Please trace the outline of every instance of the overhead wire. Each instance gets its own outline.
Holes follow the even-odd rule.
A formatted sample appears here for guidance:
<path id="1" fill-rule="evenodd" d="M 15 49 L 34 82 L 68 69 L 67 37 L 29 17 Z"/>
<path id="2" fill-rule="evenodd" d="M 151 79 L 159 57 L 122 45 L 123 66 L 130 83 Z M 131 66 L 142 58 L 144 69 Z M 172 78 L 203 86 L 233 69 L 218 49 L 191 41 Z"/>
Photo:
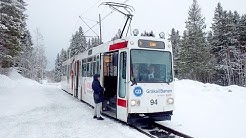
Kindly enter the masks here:
<path id="1" fill-rule="evenodd" d="M 115 11 L 113 10 L 110 12 L 101 19 L 102 22 L 105 18 L 106 18 Z M 97 25 L 100 23 L 98 21 L 96 24 L 91 27 L 91 28 L 84 32 L 86 33 L 96 26 Z M 122 3 L 125 3 L 129 1 L 130 0 L 126 0 Z"/>
<path id="2" fill-rule="evenodd" d="M 101 0 L 98 0 L 94 3 L 83 12 L 80 16 L 81 16 L 87 12 L 99 3 Z M 73 28 L 74 31 L 75 29 L 76 28 L 79 21 L 79 18 L 78 18 L 74 26 L 74 30 Z M 85 18 L 88 20 L 90 19 Z M 84 17 L 83 16 L 83 18 L 84 18 Z"/>

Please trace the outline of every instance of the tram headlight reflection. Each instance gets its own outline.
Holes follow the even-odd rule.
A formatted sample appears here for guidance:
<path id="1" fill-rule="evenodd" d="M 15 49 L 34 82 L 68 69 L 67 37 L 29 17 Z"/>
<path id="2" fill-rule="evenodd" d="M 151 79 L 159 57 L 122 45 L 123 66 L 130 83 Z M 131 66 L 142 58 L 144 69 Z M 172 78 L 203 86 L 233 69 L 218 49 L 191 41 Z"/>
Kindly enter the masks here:
<path id="1" fill-rule="evenodd" d="M 174 99 L 172 98 L 168 98 L 167 101 L 168 104 L 173 104 L 174 103 Z"/>
<path id="2" fill-rule="evenodd" d="M 139 106 L 140 104 L 140 100 L 131 100 L 131 106 Z"/>

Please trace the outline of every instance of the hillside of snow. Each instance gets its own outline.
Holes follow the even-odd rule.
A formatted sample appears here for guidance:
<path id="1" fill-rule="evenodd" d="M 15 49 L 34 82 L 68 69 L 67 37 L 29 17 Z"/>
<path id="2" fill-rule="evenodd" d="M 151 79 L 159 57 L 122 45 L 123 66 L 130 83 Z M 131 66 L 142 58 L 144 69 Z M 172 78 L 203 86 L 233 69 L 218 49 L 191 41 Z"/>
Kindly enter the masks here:
<path id="1" fill-rule="evenodd" d="M 0 129 L 1 127 L 0 137 L 85 137 L 124 137 L 141 138 L 146 136 L 135 130 L 107 118 L 102 121 L 92 119 L 93 113 L 93 109 L 85 104 L 74 98 L 61 90 L 59 84 L 40 84 L 32 80 L 24 78 L 16 72 L 12 71 L 9 76 L 0 75 Z M 244 138 L 244 126 L 246 123 L 245 115 L 246 117 L 246 88 L 237 86 L 230 86 L 224 87 L 213 84 L 205 84 L 190 80 L 177 80 L 175 83 L 175 111 L 171 121 L 163 121 L 159 123 L 172 127 L 196 138 L 232 138 L 230 137 L 240 138 Z"/>
<path id="2" fill-rule="evenodd" d="M 200 82 L 189 80 L 179 80 L 175 82 L 175 104 L 176 108 L 171 122 L 160 122 L 163 124 L 173 127 L 194 137 L 199 138 L 241 138 L 245 137 L 244 135 L 246 120 L 246 88 L 237 86 L 221 86 L 213 84 L 205 84 Z"/>

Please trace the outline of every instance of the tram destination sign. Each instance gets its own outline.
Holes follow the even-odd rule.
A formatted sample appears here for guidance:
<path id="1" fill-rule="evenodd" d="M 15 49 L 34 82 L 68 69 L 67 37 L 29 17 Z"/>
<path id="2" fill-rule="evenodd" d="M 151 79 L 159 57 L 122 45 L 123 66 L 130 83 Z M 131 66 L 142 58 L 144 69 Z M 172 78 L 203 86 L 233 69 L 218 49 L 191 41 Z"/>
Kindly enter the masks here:
<path id="1" fill-rule="evenodd" d="M 161 41 L 157 41 L 147 40 L 139 39 L 138 42 L 138 46 L 144 48 L 148 48 L 161 49 L 165 49 L 165 43 Z"/>

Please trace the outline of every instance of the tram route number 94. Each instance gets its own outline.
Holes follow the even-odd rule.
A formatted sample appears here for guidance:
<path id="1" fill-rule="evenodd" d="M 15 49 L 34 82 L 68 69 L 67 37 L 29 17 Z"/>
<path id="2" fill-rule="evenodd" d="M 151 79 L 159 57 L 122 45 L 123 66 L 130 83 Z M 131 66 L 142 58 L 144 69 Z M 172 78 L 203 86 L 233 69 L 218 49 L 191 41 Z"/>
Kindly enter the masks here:
<path id="1" fill-rule="evenodd" d="M 157 105 L 157 99 L 151 99 L 150 101 L 150 105 Z"/>

